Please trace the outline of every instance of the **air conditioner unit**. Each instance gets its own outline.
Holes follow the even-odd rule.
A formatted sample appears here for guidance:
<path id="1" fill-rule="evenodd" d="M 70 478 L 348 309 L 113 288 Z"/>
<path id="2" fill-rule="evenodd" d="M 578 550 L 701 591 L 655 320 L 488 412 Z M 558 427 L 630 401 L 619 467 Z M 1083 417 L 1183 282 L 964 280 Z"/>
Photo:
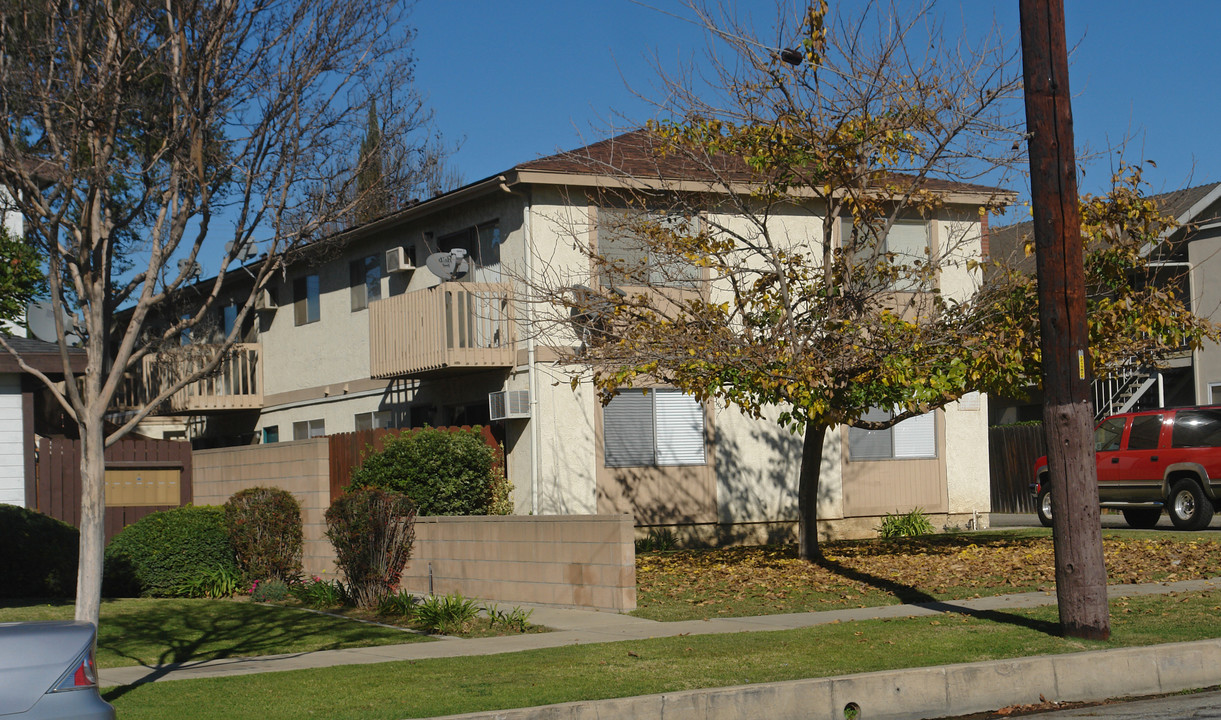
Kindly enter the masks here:
<path id="1" fill-rule="evenodd" d="M 530 396 L 528 390 L 509 390 L 489 393 L 490 420 L 520 419 L 530 417 Z"/>
<path id="2" fill-rule="evenodd" d="M 259 292 L 256 298 L 254 307 L 256 311 L 276 311 L 276 295 L 274 289 L 270 287 L 264 287 Z"/>
<path id="3" fill-rule="evenodd" d="M 392 248 L 386 251 L 385 256 L 385 262 L 386 268 L 388 273 L 400 272 L 414 270 L 415 266 L 411 264 L 410 260 L 405 249 L 401 246 Z"/>

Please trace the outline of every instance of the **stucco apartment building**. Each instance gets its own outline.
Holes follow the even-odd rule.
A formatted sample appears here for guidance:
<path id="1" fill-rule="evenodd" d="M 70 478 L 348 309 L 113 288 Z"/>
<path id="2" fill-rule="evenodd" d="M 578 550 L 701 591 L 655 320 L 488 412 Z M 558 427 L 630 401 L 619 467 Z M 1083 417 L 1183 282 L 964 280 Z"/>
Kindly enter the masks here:
<path id="1" fill-rule="evenodd" d="M 624 392 L 604 408 L 589 381 L 571 386 L 556 349 L 580 342 L 574 331 L 543 331 L 530 287 L 545 274 L 588 286 L 599 281 L 583 242 L 607 253 L 613 239 L 599 230 L 600 191 L 627 181 L 606 168 L 627 169 L 640 159 L 630 134 L 520 165 L 350 230 L 342 236 L 341 251 L 292 264 L 281 282 L 268 290 L 237 351 L 217 376 L 198 383 L 169 402 L 170 412 L 144 426 L 187 436 L 198 446 L 287 442 L 365 428 L 490 424 L 503 441 L 518 514 L 632 513 L 639 526 L 679 526 L 710 540 L 787 537 L 795 523 L 801 440 L 777 424 L 664 388 Z M 829 433 L 824 447 L 819 516 L 827 536 L 871 535 L 881 515 L 920 508 L 947 525 L 985 524 L 989 507 L 986 397 L 974 396 L 886 431 L 853 436 L 845 427 Z M 978 207 L 997 191 L 988 187 L 942 184 L 946 202 L 938 217 L 909 226 L 909 235 L 934 249 L 952 228 L 978 255 L 983 239 Z M 663 163 L 632 175 L 654 191 L 716 191 L 709 178 Z M 794 243 L 822 243 L 818 209 L 806 203 L 781 219 Z M 970 293 L 977 282 L 964 266 L 943 270 L 938 280 L 942 293 Z M 218 326 L 233 322 L 234 308 L 218 308 Z"/>

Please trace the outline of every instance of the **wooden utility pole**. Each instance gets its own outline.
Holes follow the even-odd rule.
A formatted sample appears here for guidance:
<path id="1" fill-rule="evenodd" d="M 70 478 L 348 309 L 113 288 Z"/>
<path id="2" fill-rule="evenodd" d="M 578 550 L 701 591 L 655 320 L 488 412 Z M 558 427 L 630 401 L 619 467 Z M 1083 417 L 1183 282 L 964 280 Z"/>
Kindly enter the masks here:
<path id="1" fill-rule="evenodd" d="M 1063 0 L 1020 0 L 1021 34 L 1040 312 L 1044 417 L 1051 491 L 1058 607 L 1062 633 L 1069 636 L 1105 640 L 1110 634 L 1105 565 L 1102 547 L 1093 430 L 1083 259 L 1064 23 Z"/>

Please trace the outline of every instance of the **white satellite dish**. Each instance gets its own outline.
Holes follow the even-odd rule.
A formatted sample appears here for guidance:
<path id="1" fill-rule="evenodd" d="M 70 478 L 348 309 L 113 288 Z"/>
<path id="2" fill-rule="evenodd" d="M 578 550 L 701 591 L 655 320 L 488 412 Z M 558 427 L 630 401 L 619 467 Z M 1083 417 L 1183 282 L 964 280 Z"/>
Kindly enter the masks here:
<path id="1" fill-rule="evenodd" d="M 31 335 L 36 339 L 44 342 L 57 343 L 58 339 L 55 325 L 53 304 L 49 301 L 28 302 L 26 316 L 27 325 Z M 66 344 L 70 346 L 76 346 L 80 344 L 80 337 L 74 332 L 78 324 L 65 308 L 62 313 Z"/>
<path id="2" fill-rule="evenodd" d="M 225 249 L 226 256 L 232 254 L 234 259 L 240 263 L 244 263 L 256 257 L 258 253 L 258 249 L 253 243 L 247 243 L 241 246 L 235 254 L 234 251 L 234 241 L 226 242 Z"/>
<path id="3" fill-rule="evenodd" d="M 459 278 L 467 274 L 471 268 L 464 249 L 455 249 L 450 251 L 431 254 L 426 260 L 425 265 L 435 275 L 442 280 L 451 280 Z"/>

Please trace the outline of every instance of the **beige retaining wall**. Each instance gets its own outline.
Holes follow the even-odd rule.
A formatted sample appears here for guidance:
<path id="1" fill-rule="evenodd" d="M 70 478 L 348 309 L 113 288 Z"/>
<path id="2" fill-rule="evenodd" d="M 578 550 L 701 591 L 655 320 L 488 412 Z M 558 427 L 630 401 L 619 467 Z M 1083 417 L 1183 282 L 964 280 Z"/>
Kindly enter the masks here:
<path id="1" fill-rule="evenodd" d="M 193 451 L 194 476 L 193 480 L 194 504 L 199 505 L 223 505 L 235 492 L 252 487 L 279 487 L 292 493 L 301 506 L 304 538 L 303 567 L 306 574 L 335 576 L 334 553 L 325 535 L 325 511 L 330 502 L 328 441 L 325 437 L 310 440 Z"/>
<path id="2" fill-rule="evenodd" d="M 416 594 L 458 592 L 465 596 L 504 602 L 579 607 L 622 612 L 636 609 L 634 522 L 631 515 L 583 515 L 571 516 L 428 517 L 417 518 L 415 526 L 416 539 L 411 558 L 402 578 L 401 587 Z"/>
<path id="3" fill-rule="evenodd" d="M 623 611 L 635 609 L 634 521 L 630 515 L 585 515 L 573 516 L 417 517 L 415 546 L 400 586 L 416 594 L 428 593 L 430 565 L 433 592 L 440 594 L 459 592 L 464 596 L 502 603 L 524 603 Z M 257 486 L 279 487 L 291 492 L 301 505 L 304 537 L 303 568 L 307 574 L 338 577 L 333 549 L 325 536 L 325 511 L 330 502 L 328 439 L 319 438 L 310 440 L 194 451 L 193 501 L 198 505 L 222 505 L 236 491 Z"/>

